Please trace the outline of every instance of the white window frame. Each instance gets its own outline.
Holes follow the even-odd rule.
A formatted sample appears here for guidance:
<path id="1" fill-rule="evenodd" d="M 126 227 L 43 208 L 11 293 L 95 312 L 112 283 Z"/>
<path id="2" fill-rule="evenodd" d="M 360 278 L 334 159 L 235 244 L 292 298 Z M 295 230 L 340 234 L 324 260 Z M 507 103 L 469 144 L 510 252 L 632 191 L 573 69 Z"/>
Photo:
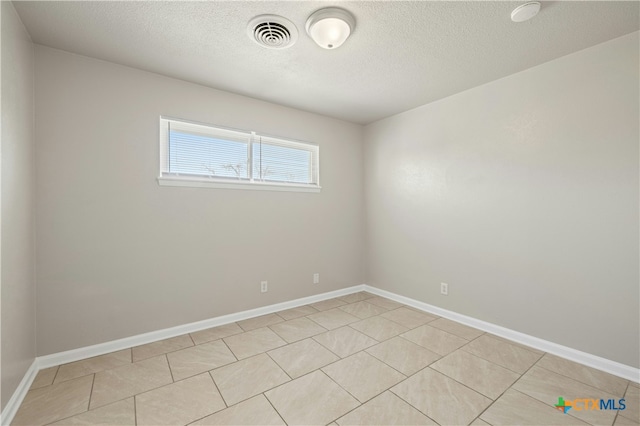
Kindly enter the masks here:
<path id="1" fill-rule="evenodd" d="M 253 132 L 233 129 L 164 116 L 160 116 L 159 137 L 160 144 L 159 173 L 157 179 L 159 186 L 208 188 L 279 191 L 304 192 L 317 193 L 321 192 L 319 165 L 319 146 L 316 144 L 260 134 Z M 168 172 L 169 127 L 171 122 L 177 123 L 181 126 L 191 127 L 201 133 L 206 133 L 208 129 L 213 132 L 218 131 L 240 133 L 249 137 L 248 152 L 248 161 L 249 178 L 240 180 L 192 175 L 186 176 Z M 312 155 L 312 162 L 311 173 L 315 174 L 315 184 L 307 184 L 280 182 L 266 182 L 253 178 L 252 145 L 256 139 L 261 137 L 277 142 L 282 145 L 308 150 Z"/>

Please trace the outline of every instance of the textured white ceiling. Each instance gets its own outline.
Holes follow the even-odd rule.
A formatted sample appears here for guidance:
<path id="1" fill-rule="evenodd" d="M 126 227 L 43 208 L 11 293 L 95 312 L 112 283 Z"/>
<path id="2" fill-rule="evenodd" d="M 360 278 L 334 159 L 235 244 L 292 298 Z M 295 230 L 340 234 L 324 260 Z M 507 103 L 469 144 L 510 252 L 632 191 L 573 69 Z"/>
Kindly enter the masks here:
<path id="1" fill-rule="evenodd" d="M 124 2 L 14 2 L 19 15 L 36 43 L 174 77 L 208 86 L 358 123 L 368 123 L 491 81 L 585 48 L 639 30 L 640 3 L 604 1 L 544 2 L 538 16 L 531 21 L 517 24 L 510 21 L 510 11 L 523 2 L 365 1 L 347 2 L 337 0 L 333 2 L 302 1 Z M 326 6 L 340 6 L 352 12 L 357 22 L 355 31 L 341 48 L 331 51 L 318 48 L 304 31 L 305 20 L 313 11 Z M 295 23 L 300 34 L 297 44 L 285 50 L 271 50 L 260 47 L 247 37 L 247 23 L 258 14 L 280 14 Z"/>

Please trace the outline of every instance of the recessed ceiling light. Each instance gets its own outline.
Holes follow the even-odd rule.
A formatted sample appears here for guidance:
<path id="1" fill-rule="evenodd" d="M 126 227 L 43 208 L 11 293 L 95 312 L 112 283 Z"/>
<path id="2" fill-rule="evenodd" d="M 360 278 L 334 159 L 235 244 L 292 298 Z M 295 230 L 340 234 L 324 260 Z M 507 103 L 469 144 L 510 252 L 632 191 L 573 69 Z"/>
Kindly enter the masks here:
<path id="1" fill-rule="evenodd" d="M 309 36 L 321 47 L 327 49 L 334 49 L 341 46 L 355 29 L 355 18 L 347 11 L 340 8 L 331 7 L 318 10 L 309 17 L 306 23 L 306 30 Z"/>
<path id="2" fill-rule="evenodd" d="M 512 11 L 511 16 L 512 21 L 517 22 L 523 22 L 528 20 L 534 17 L 539 11 L 541 6 L 541 2 L 529 2 L 524 4 L 517 7 Z"/>

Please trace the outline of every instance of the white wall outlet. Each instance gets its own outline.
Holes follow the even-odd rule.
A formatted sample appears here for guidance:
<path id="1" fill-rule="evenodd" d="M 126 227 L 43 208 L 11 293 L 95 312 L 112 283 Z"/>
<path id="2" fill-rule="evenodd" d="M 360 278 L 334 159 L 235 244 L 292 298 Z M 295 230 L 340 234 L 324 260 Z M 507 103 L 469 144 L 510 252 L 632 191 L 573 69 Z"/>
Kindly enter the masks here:
<path id="1" fill-rule="evenodd" d="M 261 281 L 261 292 L 264 293 L 268 291 L 268 281 Z"/>
<path id="2" fill-rule="evenodd" d="M 443 295 L 448 295 L 448 284 L 446 283 L 441 283 L 440 292 Z"/>
<path id="3" fill-rule="evenodd" d="M 314 284 L 318 284 L 320 279 L 319 277 L 319 273 L 314 273 L 313 276 L 313 282 Z"/>

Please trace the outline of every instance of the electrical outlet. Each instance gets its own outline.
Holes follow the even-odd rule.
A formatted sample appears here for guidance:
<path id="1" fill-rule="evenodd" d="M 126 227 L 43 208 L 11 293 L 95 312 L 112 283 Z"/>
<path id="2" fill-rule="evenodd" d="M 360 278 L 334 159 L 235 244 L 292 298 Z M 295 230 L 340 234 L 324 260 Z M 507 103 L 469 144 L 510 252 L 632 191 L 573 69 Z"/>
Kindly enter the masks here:
<path id="1" fill-rule="evenodd" d="M 448 295 L 448 284 L 446 283 L 441 283 L 440 293 L 445 296 Z"/>
<path id="2" fill-rule="evenodd" d="M 318 284 L 320 279 L 319 277 L 319 273 L 314 273 L 313 276 L 313 282 L 314 284 Z"/>
<path id="3" fill-rule="evenodd" d="M 268 291 L 268 281 L 261 281 L 261 292 L 264 293 Z"/>

